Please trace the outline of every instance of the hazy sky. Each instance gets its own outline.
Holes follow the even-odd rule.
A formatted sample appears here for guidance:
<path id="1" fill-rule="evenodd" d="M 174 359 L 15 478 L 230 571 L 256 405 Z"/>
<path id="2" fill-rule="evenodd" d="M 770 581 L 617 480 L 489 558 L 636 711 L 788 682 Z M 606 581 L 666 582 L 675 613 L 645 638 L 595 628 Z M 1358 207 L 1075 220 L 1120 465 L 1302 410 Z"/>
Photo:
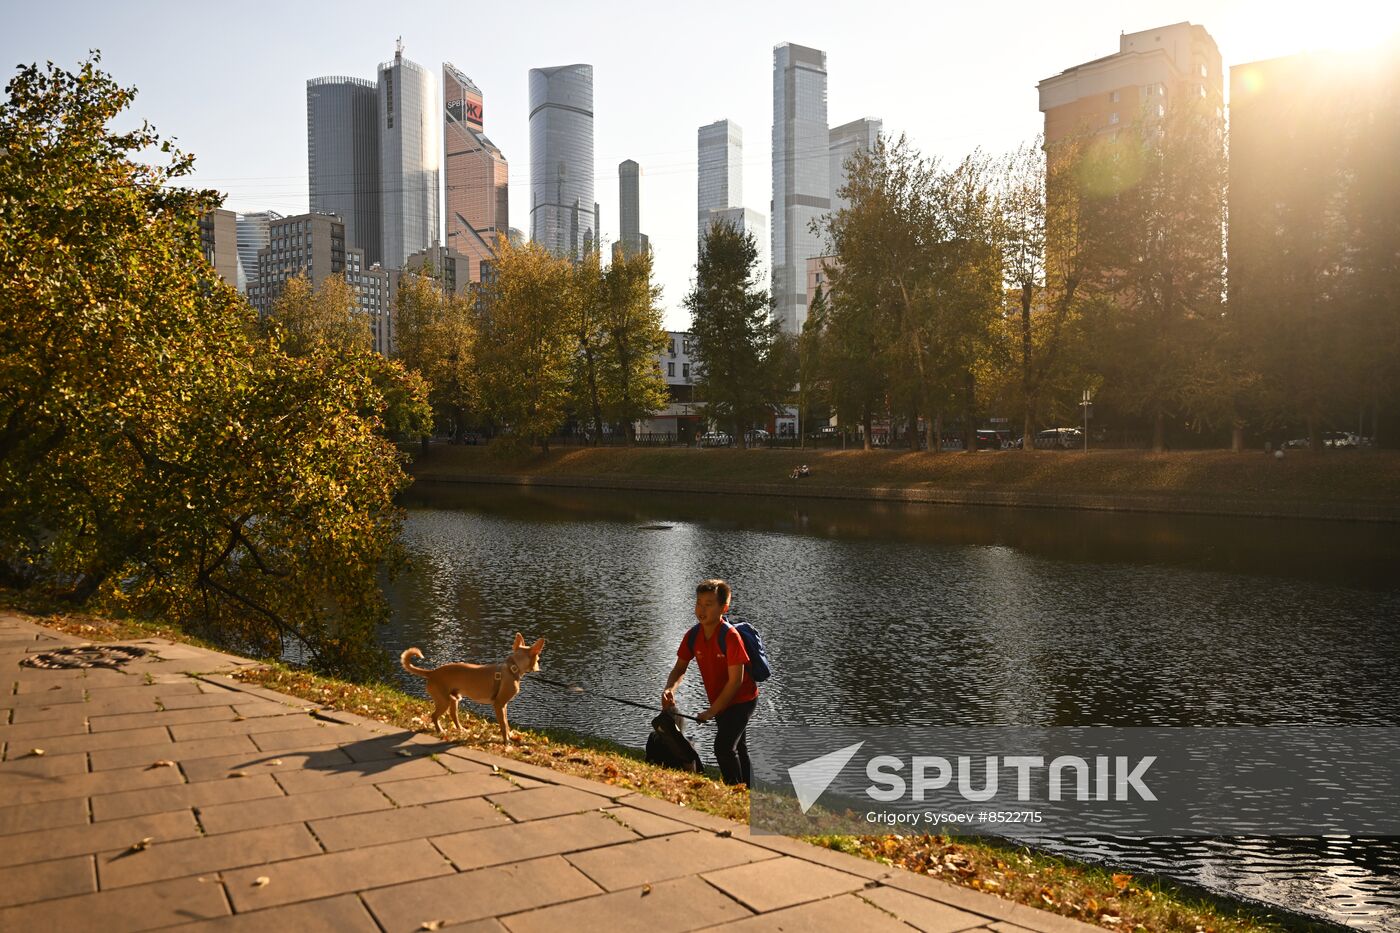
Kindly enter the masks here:
<path id="1" fill-rule="evenodd" d="M 630 157 L 643 165 L 641 227 L 653 244 L 669 327 L 687 326 L 682 300 L 690 285 L 695 257 L 696 129 L 719 118 L 732 118 L 745 129 L 744 203 L 768 215 L 771 187 L 772 47 L 787 40 L 828 52 L 828 113 L 832 125 L 867 116 L 883 118 L 886 134 L 906 133 L 922 151 L 956 159 L 976 147 L 1007 150 L 1040 130 L 1036 83 L 1067 67 L 1117 51 L 1118 34 L 1186 20 L 1206 26 L 1219 44 L 1226 66 L 1315 48 L 1365 46 L 1400 30 L 1400 4 L 1371 1 L 1096 0 L 891 3 L 650 2 L 414 3 L 397 9 L 382 0 L 321 2 L 17 2 L 2 0 L 0 58 L 8 76 L 19 63 L 50 60 L 71 68 L 92 48 L 102 49 L 106 71 L 139 90 L 133 111 L 197 156 L 196 183 L 227 192 L 226 208 L 300 213 L 308 209 L 305 80 L 324 75 L 375 77 L 377 63 L 393 58 L 395 38 L 402 36 L 407 56 L 439 77 L 443 60 L 458 66 L 483 89 L 486 131 L 510 161 L 511 224 L 528 232 L 529 177 L 527 72 L 530 68 L 586 61 L 595 70 L 595 189 L 606 239 L 618 237 L 617 163 Z"/>

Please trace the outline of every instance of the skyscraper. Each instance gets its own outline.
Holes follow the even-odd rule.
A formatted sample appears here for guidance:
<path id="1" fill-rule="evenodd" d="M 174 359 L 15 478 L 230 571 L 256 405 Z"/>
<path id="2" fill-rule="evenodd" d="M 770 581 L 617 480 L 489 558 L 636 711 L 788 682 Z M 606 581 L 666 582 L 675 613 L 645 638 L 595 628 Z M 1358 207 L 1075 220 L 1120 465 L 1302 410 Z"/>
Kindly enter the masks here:
<path id="1" fill-rule="evenodd" d="M 697 134 L 698 150 L 697 237 L 703 237 L 709 225 L 712 210 L 738 207 L 743 204 L 742 178 L 743 136 L 742 127 L 730 120 L 725 119 L 699 128 Z"/>
<path id="2" fill-rule="evenodd" d="M 577 259 L 597 240 L 599 209 L 594 197 L 593 68 L 588 64 L 574 64 L 530 70 L 529 74 L 531 187 L 530 238 L 556 255 Z"/>
<path id="3" fill-rule="evenodd" d="M 253 213 L 238 214 L 236 222 L 237 249 L 244 278 L 244 282 L 238 287 L 245 292 L 259 280 L 259 267 L 258 252 L 269 244 L 269 224 L 273 221 L 282 219 L 283 215 L 273 210 Z"/>
<path id="4" fill-rule="evenodd" d="M 741 206 L 717 208 L 710 211 L 706 229 L 718 223 L 728 224 L 739 232 L 752 234 L 758 251 L 760 268 L 766 267 L 768 260 L 767 251 L 768 247 L 765 217 L 761 212 Z"/>
<path id="5" fill-rule="evenodd" d="M 772 158 L 772 277 L 773 313 L 787 333 L 799 333 L 806 316 L 805 259 L 824 254 L 822 236 L 811 231 L 811 223 L 828 211 L 830 204 L 829 135 L 827 121 L 826 53 L 787 42 L 774 48 L 774 108 Z"/>
<path id="6" fill-rule="evenodd" d="M 388 269 L 402 269 L 407 256 L 433 245 L 440 237 L 438 190 L 440 155 L 434 85 L 430 72 L 403 57 L 402 44 L 398 45 L 393 61 L 380 64 L 378 71 L 378 104 L 380 152 L 381 262 Z"/>
<path id="7" fill-rule="evenodd" d="M 857 151 L 873 149 L 881 132 L 883 122 L 878 119 L 862 118 L 831 129 L 829 135 L 829 155 L 830 195 L 831 211 L 837 211 L 847 206 L 845 200 L 839 197 L 838 191 L 845 185 L 847 177 L 846 163 Z"/>
<path id="8" fill-rule="evenodd" d="M 640 232 L 640 183 L 641 169 L 639 164 L 633 160 L 626 160 L 619 164 L 619 195 L 620 237 L 617 246 L 628 255 L 635 255 L 645 251 L 649 248 L 648 238 Z"/>
<path id="9" fill-rule="evenodd" d="M 508 231 L 508 164 L 500 150 L 485 136 L 482 92 L 466 75 L 449 63 L 443 64 L 443 125 L 446 202 L 446 247 L 466 257 L 470 264 L 470 272 L 463 272 L 464 280 L 481 281 L 481 263 L 490 261 L 496 247 L 496 239 Z"/>
<path id="10" fill-rule="evenodd" d="M 381 248 L 380 152 L 376 85 L 367 79 L 340 76 L 309 79 L 306 85 L 310 206 L 312 213 L 334 213 L 342 218 L 350 245 L 364 250 L 368 261 L 378 262 Z"/>

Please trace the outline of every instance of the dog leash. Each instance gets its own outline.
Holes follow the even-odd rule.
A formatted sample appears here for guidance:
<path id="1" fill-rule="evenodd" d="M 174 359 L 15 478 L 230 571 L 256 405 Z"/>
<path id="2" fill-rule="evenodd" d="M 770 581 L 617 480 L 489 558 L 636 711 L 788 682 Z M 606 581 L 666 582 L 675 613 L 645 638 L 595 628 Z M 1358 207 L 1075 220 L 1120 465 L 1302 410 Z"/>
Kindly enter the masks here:
<path id="1" fill-rule="evenodd" d="M 645 704 L 632 700 L 595 692 L 591 695 L 614 702 L 654 712 L 658 711 L 655 706 Z M 572 694 L 579 694 L 588 693 L 582 687 L 550 679 L 534 673 L 532 678 L 553 686 L 561 688 Z M 676 714 L 682 718 L 698 723 L 702 722 L 695 717 L 676 711 Z"/>

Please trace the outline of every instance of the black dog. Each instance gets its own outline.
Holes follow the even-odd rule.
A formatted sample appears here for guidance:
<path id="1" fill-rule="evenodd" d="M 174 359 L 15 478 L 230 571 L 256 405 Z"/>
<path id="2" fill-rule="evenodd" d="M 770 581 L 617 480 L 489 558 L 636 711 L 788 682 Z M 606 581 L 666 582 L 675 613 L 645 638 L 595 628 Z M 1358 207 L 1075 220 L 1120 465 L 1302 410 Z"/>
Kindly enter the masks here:
<path id="1" fill-rule="evenodd" d="M 703 775 L 704 770 L 699 754 L 685 735 L 680 722 L 679 714 L 674 710 L 663 710 L 652 722 L 652 731 L 646 743 L 646 762 Z"/>

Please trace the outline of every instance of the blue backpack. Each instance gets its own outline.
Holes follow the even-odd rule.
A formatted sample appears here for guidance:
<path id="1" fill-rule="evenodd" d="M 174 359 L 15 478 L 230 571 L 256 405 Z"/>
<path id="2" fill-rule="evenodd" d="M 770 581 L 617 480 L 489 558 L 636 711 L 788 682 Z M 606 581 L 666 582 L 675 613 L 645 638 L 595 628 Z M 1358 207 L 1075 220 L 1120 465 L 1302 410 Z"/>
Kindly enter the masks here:
<path id="1" fill-rule="evenodd" d="M 726 653 L 726 629 L 732 626 L 741 637 L 750 660 L 745 667 L 750 677 L 756 682 L 766 681 L 771 675 L 771 666 L 760 635 L 750 623 L 741 618 L 733 623 L 726 619 L 718 634 L 720 653 Z M 694 656 L 696 641 L 702 631 L 699 622 L 687 633 L 687 646 Z"/>

